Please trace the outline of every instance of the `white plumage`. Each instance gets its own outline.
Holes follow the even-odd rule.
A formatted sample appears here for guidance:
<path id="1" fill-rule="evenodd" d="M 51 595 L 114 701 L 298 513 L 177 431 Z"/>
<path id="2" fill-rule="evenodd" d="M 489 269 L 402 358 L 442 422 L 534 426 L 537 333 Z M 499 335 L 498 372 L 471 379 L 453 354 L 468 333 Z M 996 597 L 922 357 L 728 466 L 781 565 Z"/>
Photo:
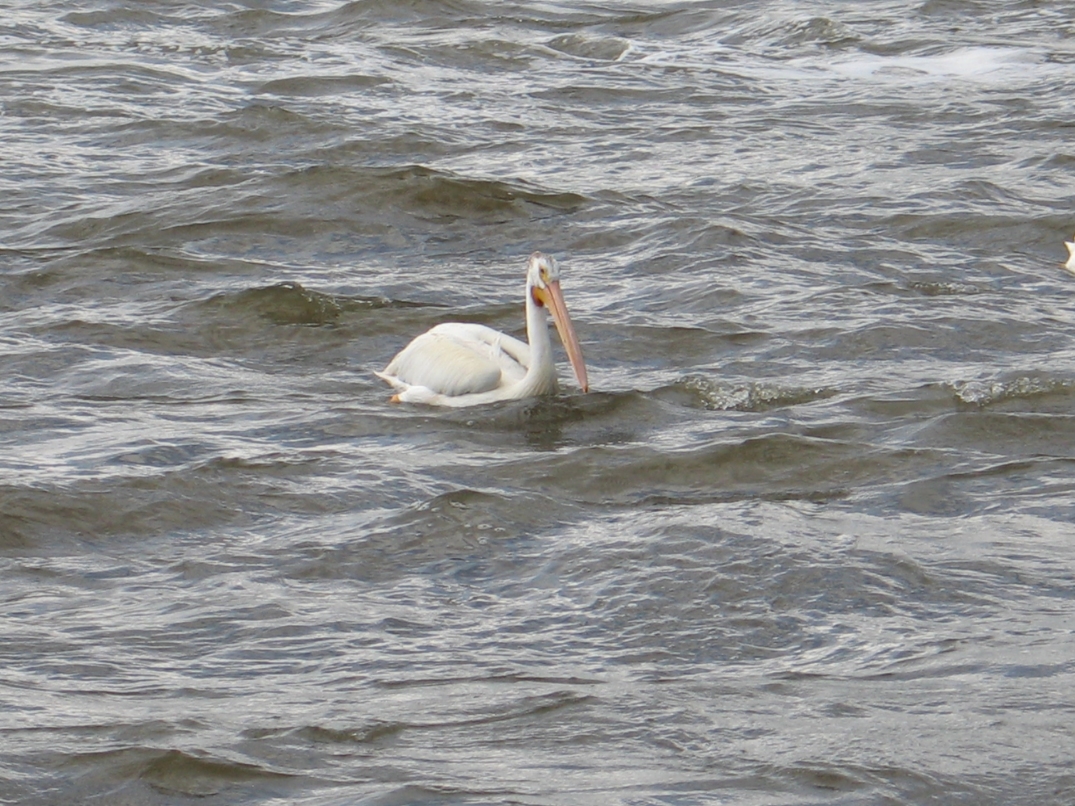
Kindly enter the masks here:
<path id="1" fill-rule="evenodd" d="M 391 400 L 460 407 L 545 394 L 556 391 L 557 383 L 547 322 L 550 313 L 559 332 L 581 389 L 588 391 L 587 374 L 581 351 L 560 290 L 558 266 L 553 258 L 536 251 L 528 260 L 526 291 L 526 316 L 528 344 L 483 325 L 458 323 L 440 324 L 411 341 L 378 375 L 398 391 Z"/>

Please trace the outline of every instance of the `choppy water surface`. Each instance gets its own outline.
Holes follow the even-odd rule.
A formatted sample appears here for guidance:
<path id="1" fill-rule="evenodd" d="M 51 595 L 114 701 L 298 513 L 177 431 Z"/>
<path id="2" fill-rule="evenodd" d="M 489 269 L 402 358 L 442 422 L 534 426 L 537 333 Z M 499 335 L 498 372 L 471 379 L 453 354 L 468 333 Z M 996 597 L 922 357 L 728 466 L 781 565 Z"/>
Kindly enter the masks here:
<path id="1" fill-rule="evenodd" d="M 1040 804 L 1075 800 L 1075 278 L 1061 268 L 1074 228 L 1075 14 L 1062 2 L 494 3 L 474 2 L 172 3 L 16 3 L 0 21 L 0 364 L 3 374 L 0 479 L 0 801 L 7 803 Z M 394 405 L 373 374 L 414 334 L 444 320 L 479 321 L 519 334 L 525 257 L 536 248 L 557 255 L 594 392 L 579 394 L 561 357 L 561 395 L 458 412 Z"/>

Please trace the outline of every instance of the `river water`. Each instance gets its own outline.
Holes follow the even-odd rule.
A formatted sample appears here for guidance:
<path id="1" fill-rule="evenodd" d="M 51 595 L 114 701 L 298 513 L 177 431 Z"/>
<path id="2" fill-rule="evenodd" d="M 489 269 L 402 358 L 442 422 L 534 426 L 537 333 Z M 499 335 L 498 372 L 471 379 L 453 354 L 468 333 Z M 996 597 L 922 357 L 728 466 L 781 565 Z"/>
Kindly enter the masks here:
<path id="1" fill-rule="evenodd" d="M 0 440 L 0 802 L 24 804 L 1072 804 L 1075 787 L 1075 278 L 1062 267 L 1075 229 L 1075 15 L 1069 3 L 878 0 L 874 2 L 479 2 L 475 0 L 180 3 L 83 1 L 6 4 L 0 24 Z M 388 403 L 390 390 L 373 375 L 414 335 L 441 321 L 474 321 L 521 335 L 525 260 L 537 248 L 557 256 L 593 390 L 580 393 L 557 344 L 562 391 L 554 397 L 449 411 Z"/>

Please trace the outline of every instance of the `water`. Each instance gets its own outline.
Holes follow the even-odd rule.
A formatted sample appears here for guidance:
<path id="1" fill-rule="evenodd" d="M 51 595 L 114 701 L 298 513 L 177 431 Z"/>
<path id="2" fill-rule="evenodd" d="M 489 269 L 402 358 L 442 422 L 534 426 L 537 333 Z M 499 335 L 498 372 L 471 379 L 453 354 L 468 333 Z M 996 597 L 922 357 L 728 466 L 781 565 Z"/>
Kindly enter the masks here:
<path id="1" fill-rule="evenodd" d="M 1075 279 L 1061 267 L 1075 227 L 1072 132 L 1075 20 L 1066 4 L 1045 2 L 498 3 L 413 1 L 400 3 L 16 3 L 0 22 L 0 336 L 3 376 L 0 478 L 0 802 L 26 804 L 695 804 L 1068 804 L 1075 796 L 1075 539 Z M 578 393 L 560 352 L 561 395 L 456 412 L 394 405 L 373 373 L 414 335 L 442 320 L 478 321 L 519 334 L 525 257 L 536 248 L 555 254 L 590 369 L 591 394 Z"/>

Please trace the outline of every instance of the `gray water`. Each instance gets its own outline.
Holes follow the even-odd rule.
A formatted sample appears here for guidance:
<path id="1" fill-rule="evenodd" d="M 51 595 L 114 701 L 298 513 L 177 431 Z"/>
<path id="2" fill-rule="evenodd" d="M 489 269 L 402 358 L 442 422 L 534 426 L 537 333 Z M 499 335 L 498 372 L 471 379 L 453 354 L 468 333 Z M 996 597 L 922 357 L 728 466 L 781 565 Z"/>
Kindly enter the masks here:
<path id="1" fill-rule="evenodd" d="M 1075 791 L 1075 278 L 1062 267 L 1075 227 L 1075 11 L 1065 2 L 533 2 L 86 2 L 8 3 L 0 17 L 0 439 L 0 802 L 24 804 L 1072 804 Z M 590 370 L 591 394 L 578 391 L 558 345 L 562 391 L 557 396 L 450 412 L 394 403 L 374 375 L 411 337 L 441 321 L 477 321 L 520 335 L 525 257 L 537 248 L 555 255 Z"/>

